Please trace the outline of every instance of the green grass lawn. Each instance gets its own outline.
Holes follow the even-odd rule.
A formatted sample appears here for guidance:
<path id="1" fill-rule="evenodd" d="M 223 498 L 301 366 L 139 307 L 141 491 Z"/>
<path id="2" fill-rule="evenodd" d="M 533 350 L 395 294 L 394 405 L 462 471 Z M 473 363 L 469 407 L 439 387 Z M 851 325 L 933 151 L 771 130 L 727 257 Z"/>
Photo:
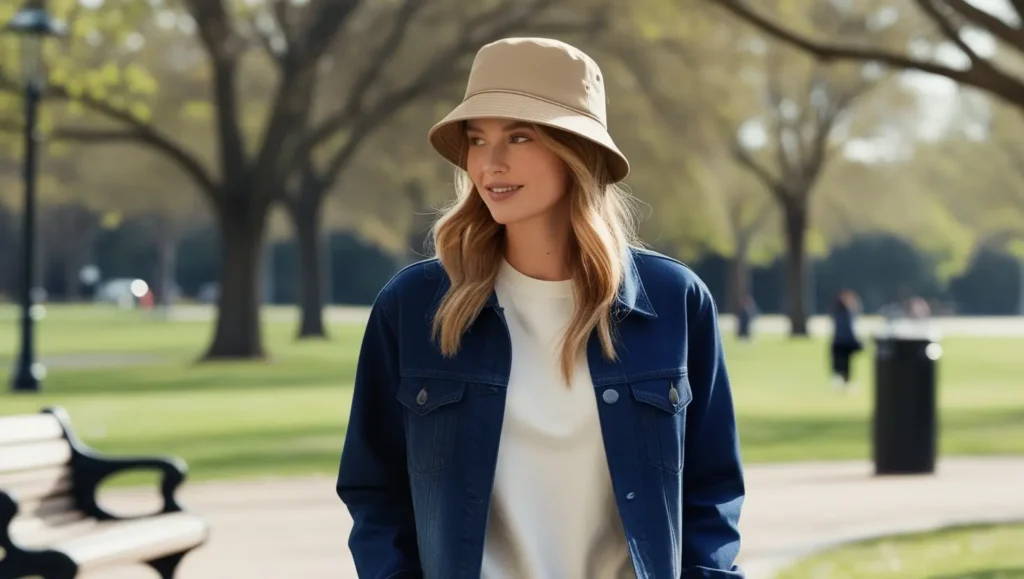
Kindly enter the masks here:
<path id="1" fill-rule="evenodd" d="M 951 528 L 931 533 L 904 535 L 852 544 L 830 550 L 804 560 L 780 573 L 777 579 L 1024 579 L 1024 525 L 1002 526 L 978 526 Z"/>
<path id="2" fill-rule="evenodd" d="M 207 323 L 163 322 L 142 313 L 90 307 L 50 307 L 47 319 L 40 324 L 39 355 L 52 360 L 42 395 L 9 395 L 6 380 L 0 389 L 0 414 L 35 412 L 45 405 L 60 404 L 69 412 L 80 435 L 97 449 L 117 453 L 163 453 L 183 456 L 191 466 L 191 479 L 334 472 L 344 436 L 352 381 L 362 328 L 353 324 L 330 327 L 331 341 L 296 343 L 293 323 L 266 323 L 265 341 L 272 358 L 266 362 L 197 364 L 197 359 L 209 342 L 211 328 Z M 750 347 L 727 340 L 727 355 L 734 386 L 744 457 L 747 462 L 794 460 L 866 458 L 870 456 L 871 353 L 859 358 L 854 371 L 862 387 L 844 395 L 829 388 L 824 342 L 766 336 Z M 1024 338 L 958 339 L 948 339 L 941 365 L 942 452 L 946 454 L 1024 453 Z M 0 307 L 0 363 L 8 369 L 18 337 L 12 309 Z M 124 354 L 147 357 L 145 364 L 84 368 L 68 366 L 91 356 L 102 361 Z"/>

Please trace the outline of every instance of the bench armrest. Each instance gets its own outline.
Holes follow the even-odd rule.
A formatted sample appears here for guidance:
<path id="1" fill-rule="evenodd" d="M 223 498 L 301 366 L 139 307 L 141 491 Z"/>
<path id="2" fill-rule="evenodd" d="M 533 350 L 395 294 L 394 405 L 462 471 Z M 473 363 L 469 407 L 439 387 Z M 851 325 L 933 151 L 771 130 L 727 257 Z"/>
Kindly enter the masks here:
<path id="1" fill-rule="evenodd" d="M 118 519 L 127 518 L 116 516 L 102 509 L 97 502 L 98 485 L 109 476 L 127 471 L 138 470 L 157 470 L 163 472 L 161 487 L 164 504 L 160 513 L 179 512 L 183 510 L 175 496 L 178 488 L 185 480 L 187 473 L 187 465 L 182 459 L 167 457 L 114 457 L 104 456 L 92 451 L 79 448 L 73 453 L 72 464 L 76 499 L 79 509 L 100 520 Z"/>
<path id="2" fill-rule="evenodd" d="M 12 539 L 10 536 L 10 524 L 18 513 L 19 508 L 15 498 L 10 495 L 7 491 L 0 490 L 0 548 L 7 549 L 11 549 L 12 545 Z"/>

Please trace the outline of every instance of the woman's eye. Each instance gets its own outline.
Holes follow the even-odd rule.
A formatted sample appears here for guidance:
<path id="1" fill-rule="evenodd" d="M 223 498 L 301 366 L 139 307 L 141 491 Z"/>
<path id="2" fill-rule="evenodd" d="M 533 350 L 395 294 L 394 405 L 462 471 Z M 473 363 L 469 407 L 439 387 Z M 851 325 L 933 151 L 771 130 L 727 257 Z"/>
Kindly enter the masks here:
<path id="1" fill-rule="evenodd" d="M 529 142 L 529 137 L 521 135 L 517 135 L 512 137 L 511 140 L 512 143 L 522 143 Z"/>
<path id="2" fill-rule="evenodd" d="M 475 137 L 469 137 L 469 143 L 474 146 L 479 146 L 483 144 L 483 139 Z"/>

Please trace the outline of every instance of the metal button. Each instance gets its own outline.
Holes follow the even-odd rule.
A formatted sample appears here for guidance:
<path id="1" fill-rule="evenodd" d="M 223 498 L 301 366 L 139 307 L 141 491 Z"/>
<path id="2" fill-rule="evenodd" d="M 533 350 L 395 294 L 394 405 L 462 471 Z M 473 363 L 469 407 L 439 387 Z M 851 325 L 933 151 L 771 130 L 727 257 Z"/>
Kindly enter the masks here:
<path id="1" fill-rule="evenodd" d="M 426 389 L 421 389 L 417 396 L 416 401 L 418 405 L 423 405 L 427 402 L 428 396 Z"/>
<path id="2" fill-rule="evenodd" d="M 679 403 L 680 399 L 678 390 L 673 385 L 669 391 L 669 401 L 674 405 Z"/>
<path id="3" fill-rule="evenodd" d="M 602 398 L 607 404 L 612 404 L 618 401 L 619 395 L 617 391 L 613 389 L 608 389 L 603 392 Z"/>
<path id="4" fill-rule="evenodd" d="M 634 492 L 630 492 L 626 495 L 626 499 L 628 500 L 632 500 L 635 499 L 635 495 L 636 496 Z"/>

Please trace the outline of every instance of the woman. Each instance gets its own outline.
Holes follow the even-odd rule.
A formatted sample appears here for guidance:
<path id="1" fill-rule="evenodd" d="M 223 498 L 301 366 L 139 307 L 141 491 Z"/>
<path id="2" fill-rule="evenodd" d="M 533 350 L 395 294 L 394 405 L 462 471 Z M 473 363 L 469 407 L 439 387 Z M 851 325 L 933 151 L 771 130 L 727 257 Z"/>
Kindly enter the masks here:
<path id="1" fill-rule="evenodd" d="M 475 57 L 464 102 L 430 131 L 430 142 L 465 178 L 458 201 L 438 220 L 434 232 L 437 258 L 407 267 L 385 286 L 373 307 L 359 357 L 352 408 L 336 489 L 355 521 L 349 543 L 360 578 L 495 579 L 612 579 L 639 577 L 742 577 L 735 563 L 739 546 L 738 518 L 745 493 L 731 395 L 719 334 L 716 308 L 706 287 L 693 272 L 672 259 L 634 248 L 625 194 L 615 186 L 629 173 L 629 164 L 607 133 L 602 72 L 586 54 L 559 41 L 535 39 L 505 39 L 483 47 Z"/>
<path id="2" fill-rule="evenodd" d="M 846 389 L 850 387 L 851 381 L 851 358 L 855 353 L 860 351 L 863 347 L 855 331 L 855 318 L 859 310 L 859 301 L 855 293 L 851 290 L 843 290 L 836 295 L 832 313 L 834 330 L 831 346 L 831 364 L 833 376 L 833 386 L 838 389 Z"/>

